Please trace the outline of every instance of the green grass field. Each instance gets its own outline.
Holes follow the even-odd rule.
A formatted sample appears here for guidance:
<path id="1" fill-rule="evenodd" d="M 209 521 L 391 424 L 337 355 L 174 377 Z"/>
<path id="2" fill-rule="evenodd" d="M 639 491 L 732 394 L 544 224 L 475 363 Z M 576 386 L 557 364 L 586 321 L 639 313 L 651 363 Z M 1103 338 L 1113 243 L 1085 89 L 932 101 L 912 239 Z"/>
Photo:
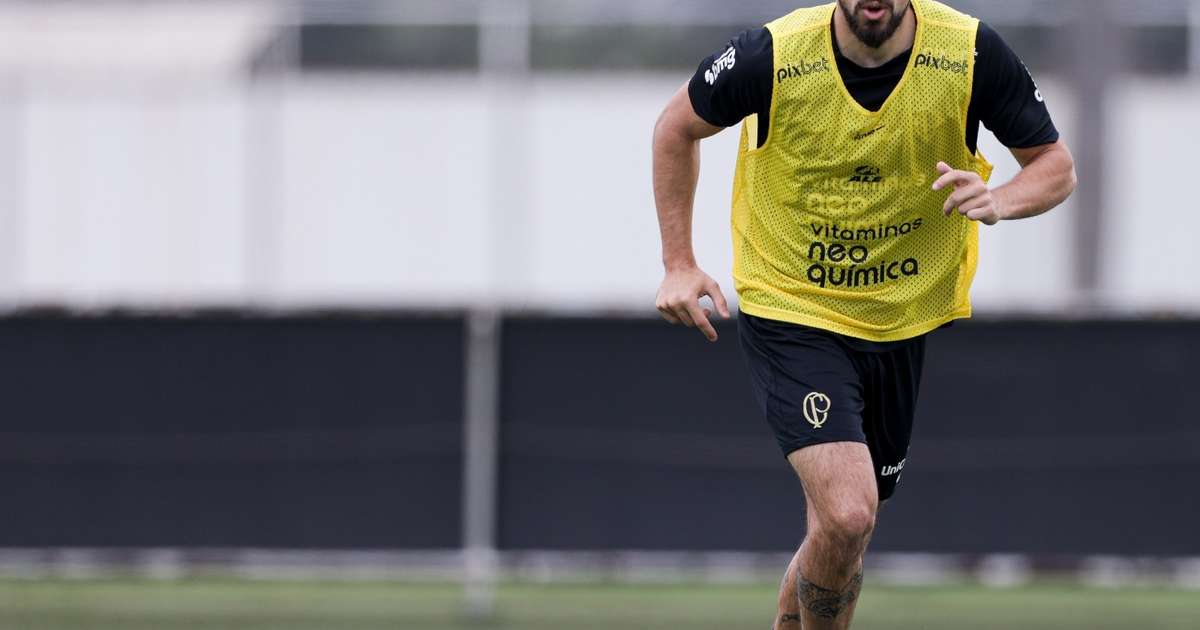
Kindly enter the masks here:
<path id="1" fill-rule="evenodd" d="M 772 586 L 554 586 L 508 585 L 499 590 L 500 620 L 483 626 L 471 625 L 457 615 L 459 591 L 455 586 L 378 583 L 296 583 L 221 581 L 146 582 L 131 581 L 0 581 L 0 628 L 7 630 L 193 630 L 208 629 L 253 630 L 365 630 L 369 629 L 444 630 L 477 627 L 538 630 L 560 629 L 587 630 L 639 629 L 766 630 L 770 625 L 774 595 Z M 1018 589 L 990 590 L 972 586 L 925 588 L 869 587 L 861 603 L 855 628 L 889 630 L 943 629 L 1100 630 L 1195 630 L 1200 628 L 1200 592 L 1136 589 L 1099 590 L 1048 585 Z"/>

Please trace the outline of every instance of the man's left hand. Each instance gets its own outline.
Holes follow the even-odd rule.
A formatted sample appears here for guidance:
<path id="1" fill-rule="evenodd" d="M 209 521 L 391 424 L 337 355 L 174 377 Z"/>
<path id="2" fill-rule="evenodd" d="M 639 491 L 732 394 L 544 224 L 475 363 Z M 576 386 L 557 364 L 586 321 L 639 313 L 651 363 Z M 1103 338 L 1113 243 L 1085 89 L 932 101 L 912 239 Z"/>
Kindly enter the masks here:
<path id="1" fill-rule="evenodd" d="M 994 225 L 1001 220 L 999 205 L 991 191 L 978 173 L 971 171 L 956 170 L 944 162 L 938 162 L 937 169 L 941 175 L 933 185 L 933 190 L 940 190 L 953 185 L 954 190 L 945 203 L 943 209 L 946 216 L 950 216 L 955 210 L 970 220 L 978 221 L 986 225 Z"/>

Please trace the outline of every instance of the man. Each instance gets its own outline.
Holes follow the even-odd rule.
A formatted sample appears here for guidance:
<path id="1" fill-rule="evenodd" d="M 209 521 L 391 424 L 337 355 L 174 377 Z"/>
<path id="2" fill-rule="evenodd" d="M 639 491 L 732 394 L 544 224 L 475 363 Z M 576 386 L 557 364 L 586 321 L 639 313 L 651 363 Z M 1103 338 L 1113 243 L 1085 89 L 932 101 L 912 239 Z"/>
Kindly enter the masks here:
<path id="1" fill-rule="evenodd" d="M 807 535 L 787 570 L 780 591 L 776 630 L 848 628 L 862 583 L 862 560 L 880 504 L 893 494 L 905 464 L 928 332 L 970 315 L 969 290 L 976 266 L 978 225 L 1038 216 L 1063 202 L 1075 188 L 1073 159 L 1054 127 L 1037 86 L 1021 62 L 992 29 L 933 0 L 839 0 L 835 4 L 799 10 L 764 27 L 744 32 L 708 59 L 665 108 L 654 133 L 654 182 L 666 272 L 656 304 L 666 320 L 697 328 L 712 342 L 718 337 L 699 298 L 709 296 L 719 316 L 729 318 L 729 308 L 717 283 L 697 266 L 691 246 L 691 222 L 698 171 L 699 140 L 744 121 L 733 195 L 734 274 L 740 299 L 739 334 L 758 402 L 806 491 Z M 992 167 L 976 149 L 980 121 L 1009 148 L 1023 169 L 1011 182 L 993 189 L 986 186 Z"/>

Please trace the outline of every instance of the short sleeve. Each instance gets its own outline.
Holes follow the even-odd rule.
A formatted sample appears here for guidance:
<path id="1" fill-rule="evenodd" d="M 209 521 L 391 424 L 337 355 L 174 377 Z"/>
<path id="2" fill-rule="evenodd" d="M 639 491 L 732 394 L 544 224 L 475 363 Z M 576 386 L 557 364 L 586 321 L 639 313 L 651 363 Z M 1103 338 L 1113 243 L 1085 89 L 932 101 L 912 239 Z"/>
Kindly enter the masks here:
<path id="1" fill-rule="evenodd" d="M 770 111 L 774 65 L 773 43 L 770 31 L 764 27 L 745 31 L 703 61 L 689 83 L 689 95 L 693 108 L 698 116 L 710 124 L 720 127 L 731 127 L 753 114 L 763 114 Z"/>
<path id="2" fill-rule="evenodd" d="M 972 108 L 976 110 L 980 121 L 1008 148 L 1027 148 L 1052 143 L 1058 140 L 1059 134 L 1052 120 L 1043 96 L 1029 70 L 1003 39 L 988 25 L 981 23 L 977 36 L 976 52 L 977 56 Z"/>

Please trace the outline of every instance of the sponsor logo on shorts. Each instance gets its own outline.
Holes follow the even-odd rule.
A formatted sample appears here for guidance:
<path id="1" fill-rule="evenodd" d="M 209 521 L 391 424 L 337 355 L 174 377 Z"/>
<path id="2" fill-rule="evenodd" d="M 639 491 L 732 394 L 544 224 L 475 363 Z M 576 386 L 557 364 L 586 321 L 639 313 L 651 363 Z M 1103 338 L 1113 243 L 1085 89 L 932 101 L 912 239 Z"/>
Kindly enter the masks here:
<path id="1" fill-rule="evenodd" d="M 806 420 L 816 429 L 820 429 L 827 422 L 831 405 L 831 400 L 827 395 L 817 392 L 812 392 L 806 396 L 803 402 L 803 412 Z"/>
<path id="2" fill-rule="evenodd" d="M 906 465 L 906 458 L 898 464 L 894 466 L 883 466 L 881 470 L 881 477 L 888 477 L 900 474 Z"/>

